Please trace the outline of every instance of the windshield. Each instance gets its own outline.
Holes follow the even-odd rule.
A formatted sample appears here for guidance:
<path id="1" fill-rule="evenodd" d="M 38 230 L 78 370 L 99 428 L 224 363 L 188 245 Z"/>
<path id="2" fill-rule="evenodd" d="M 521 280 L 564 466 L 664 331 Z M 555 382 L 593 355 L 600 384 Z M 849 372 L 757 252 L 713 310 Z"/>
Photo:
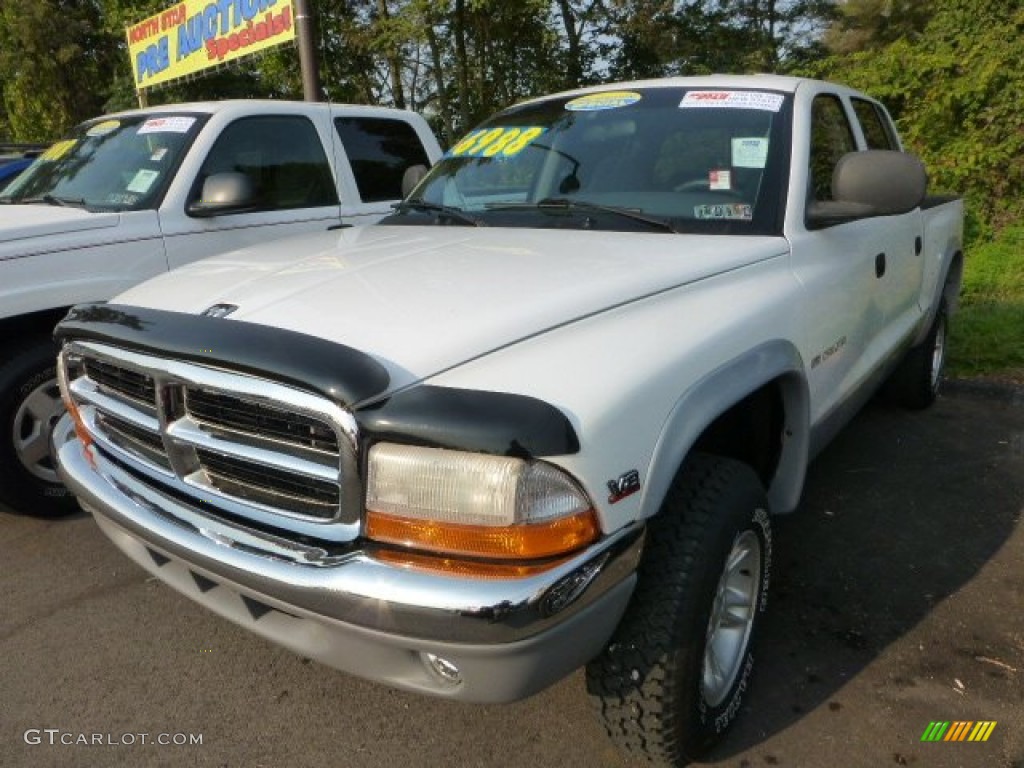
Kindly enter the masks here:
<path id="1" fill-rule="evenodd" d="M 788 162 L 790 100 L 780 93 L 746 90 L 702 90 L 664 87 L 601 92 L 574 98 L 558 98 L 514 107 L 496 115 L 451 148 L 385 224 L 423 224 L 428 217 L 439 223 L 507 226 L 746 234 L 775 234 L 781 231 L 780 214 L 784 207 L 785 174 Z"/>
<path id="2" fill-rule="evenodd" d="M 64 139 L 54 144 L 0 194 L 0 203 L 33 203 L 81 207 L 91 210 L 138 210 L 157 207 L 169 181 L 206 116 L 162 113 L 91 121 L 78 126 Z"/>

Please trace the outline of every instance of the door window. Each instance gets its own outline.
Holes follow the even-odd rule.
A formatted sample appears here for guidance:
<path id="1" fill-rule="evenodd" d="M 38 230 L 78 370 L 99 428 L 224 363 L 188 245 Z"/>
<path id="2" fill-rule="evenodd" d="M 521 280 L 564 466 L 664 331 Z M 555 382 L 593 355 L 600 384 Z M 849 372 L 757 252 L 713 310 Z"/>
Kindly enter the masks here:
<path id="1" fill-rule="evenodd" d="M 897 148 L 888 119 L 884 118 L 879 109 L 872 103 L 862 99 L 853 99 L 852 103 L 866 140 L 868 149 L 895 150 Z"/>
<path id="2" fill-rule="evenodd" d="M 840 158 L 844 155 L 857 149 L 850 123 L 840 100 L 835 95 L 821 95 L 815 98 L 812 107 L 812 128 L 810 162 L 810 193 L 814 201 L 833 201 L 832 188 L 833 172 Z"/>
<path id="3" fill-rule="evenodd" d="M 258 210 L 281 210 L 338 205 L 339 201 L 331 169 L 316 129 L 307 118 L 299 116 L 258 116 L 239 119 L 227 126 L 212 148 L 203 166 L 193 197 L 201 195 L 202 183 L 209 175 L 224 172 L 239 172 L 250 177 L 256 190 Z"/>
<path id="4" fill-rule="evenodd" d="M 351 165 L 361 200 L 366 203 L 402 199 L 401 182 L 406 169 L 415 165 L 430 166 L 429 158 L 414 128 L 405 121 L 383 118 L 357 117 L 340 117 L 335 119 L 335 127 Z"/>

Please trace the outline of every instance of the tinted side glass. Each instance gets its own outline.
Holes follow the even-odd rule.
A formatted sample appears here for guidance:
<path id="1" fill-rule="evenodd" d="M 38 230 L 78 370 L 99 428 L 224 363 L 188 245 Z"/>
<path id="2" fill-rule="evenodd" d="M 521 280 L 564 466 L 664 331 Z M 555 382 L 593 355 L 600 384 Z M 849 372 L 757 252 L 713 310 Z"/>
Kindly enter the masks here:
<path id="1" fill-rule="evenodd" d="M 196 196 L 201 191 L 202 181 L 210 175 L 223 172 L 241 172 L 252 178 L 257 191 L 259 208 L 265 210 L 280 210 L 335 205 L 339 203 L 337 191 L 328 161 L 316 129 L 307 118 L 299 116 L 260 116 L 239 119 L 228 126 L 217 140 L 201 169 Z"/>
<path id="2" fill-rule="evenodd" d="M 874 104 L 860 99 L 853 99 L 854 109 L 863 131 L 869 149 L 893 150 L 897 148 L 888 122 Z"/>
<path id="3" fill-rule="evenodd" d="M 342 144 L 351 164 L 359 194 L 363 202 L 375 202 L 401 199 L 401 177 L 407 168 L 414 165 L 430 166 L 430 162 L 419 138 L 412 126 L 404 121 L 384 118 L 352 117 L 335 118 L 335 126 Z"/>
<path id="4" fill-rule="evenodd" d="M 833 199 L 831 188 L 832 175 L 837 163 L 842 156 L 857 149 L 852 130 L 841 102 L 835 95 L 822 95 L 815 98 L 812 107 L 812 130 L 810 159 L 811 193 L 816 201 L 828 201 Z"/>

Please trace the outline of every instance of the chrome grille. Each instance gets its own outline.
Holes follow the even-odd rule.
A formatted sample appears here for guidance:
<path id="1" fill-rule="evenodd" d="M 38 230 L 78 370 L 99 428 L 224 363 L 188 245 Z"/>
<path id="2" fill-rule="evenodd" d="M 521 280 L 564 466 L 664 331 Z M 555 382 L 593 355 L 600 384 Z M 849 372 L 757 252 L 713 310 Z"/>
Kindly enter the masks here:
<path id="1" fill-rule="evenodd" d="M 194 496 L 204 509 L 251 517 L 259 522 L 325 538 L 325 522 L 357 523 L 361 496 L 357 475 L 355 423 L 350 414 L 324 398 L 260 378 L 129 351 L 94 342 L 72 342 L 62 352 L 63 384 L 78 406 L 86 427 L 101 450 L 145 473 L 170 489 Z"/>
<path id="2" fill-rule="evenodd" d="M 171 470 L 171 466 L 165 451 L 164 446 L 159 434 L 136 426 L 111 414 L 97 411 L 95 422 L 110 438 L 113 442 L 124 450 L 138 457 L 151 462 L 166 470 Z"/>
<path id="3" fill-rule="evenodd" d="M 151 407 L 155 401 L 155 385 L 152 377 L 144 374 L 96 359 L 88 359 L 83 362 L 86 375 L 99 386 L 101 390 L 113 393 Z"/>
<path id="4" fill-rule="evenodd" d="M 212 392 L 192 387 L 185 390 L 185 408 L 189 415 L 204 428 L 219 432 L 238 433 L 242 435 L 256 433 L 268 438 L 318 451 L 336 454 L 338 450 L 337 436 L 329 425 L 304 415 L 271 408 L 223 393 Z"/>
<path id="5" fill-rule="evenodd" d="M 340 501 L 339 488 L 336 484 L 277 469 L 273 469 L 233 457 L 219 455 L 203 449 L 198 449 L 197 453 L 201 466 L 208 476 L 212 485 L 226 493 L 262 504 L 304 514 L 311 514 L 328 518 L 333 517 Z"/>

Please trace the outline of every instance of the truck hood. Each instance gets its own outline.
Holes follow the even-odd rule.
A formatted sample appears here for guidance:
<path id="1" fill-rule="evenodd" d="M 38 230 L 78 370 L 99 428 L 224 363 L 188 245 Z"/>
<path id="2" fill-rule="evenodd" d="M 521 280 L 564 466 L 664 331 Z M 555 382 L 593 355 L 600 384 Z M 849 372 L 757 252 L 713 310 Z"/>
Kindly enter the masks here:
<path id="1" fill-rule="evenodd" d="M 120 222 L 120 214 L 111 212 L 103 213 L 90 212 L 78 208 L 53 206 L 42 204 L 21 205 L 17 204 L 11 205 L 0 205 L 0 259 L 49 250 L 39 239 L 113 227 Z"/>
<path id="2" fill-rule="evenodd" d="M 278 327 L 325 338 L 371 354 L 388 369 L 393 390 L 524 339 L 599 312 L 620 308 L 635 300 L 787 253 L 787 243 L 783 238 L 675 235 L 491 228 L 376 226 L 302 236 L 199 261 L 133 288 L 113 301 L 120 304 L 199 313 L 218 303 L 238 306 L 225 322 L 245 321 Z"/>

